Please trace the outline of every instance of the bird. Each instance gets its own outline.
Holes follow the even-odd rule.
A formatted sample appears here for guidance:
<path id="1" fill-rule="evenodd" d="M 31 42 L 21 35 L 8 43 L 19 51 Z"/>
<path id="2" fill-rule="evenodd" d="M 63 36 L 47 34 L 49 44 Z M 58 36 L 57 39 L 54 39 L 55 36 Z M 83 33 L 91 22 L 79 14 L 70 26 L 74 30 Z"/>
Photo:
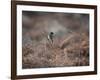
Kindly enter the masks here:
<path id="1" fill-rule="evenodd" d="M 48 34 L 48 40 L 49 40 L 51 44 L 53 44 L 53 40 L 54 34 L 55 33 L 51 32 Z"/>

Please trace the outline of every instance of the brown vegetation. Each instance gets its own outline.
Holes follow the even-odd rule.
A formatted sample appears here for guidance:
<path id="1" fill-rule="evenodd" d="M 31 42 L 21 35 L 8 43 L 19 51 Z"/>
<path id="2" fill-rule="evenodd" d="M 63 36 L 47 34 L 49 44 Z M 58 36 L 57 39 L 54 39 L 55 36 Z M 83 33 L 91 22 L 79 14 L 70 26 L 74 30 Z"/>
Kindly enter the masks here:
<path id="1" fill-rule="evenodd" d="M 88 66 L 89 64 L 89 38 L 87 24 L 85 26 L 86 20 L 87 19 L 83 19 L 83 17 L 88 18 L 84 15 L 81 15 L 84 17 L 78 16 L 80 17 L 76 18 L 75 15 L 65 14 L 58 13 L 60 14 L 55 13 L 51 14 L 49 13 L 45 14 L 41 12 L 42 13 L 41 15 L 39 14 L 31 13 L 31 17 L 27 14 L 28 15 L 22 14 L 25 15 L 27 20 L 27 17 L 29 22 L 23 20 L 23 38 L 22 43 L 23 41 L 22 52 L 22 67 L 25 68 L 41 68 L 52 67 L 56 67 L 79 66 Z M 53 42 L 51 45 L 47 38 L 47 36 L 50 30 L 52 31 L 53 30 L 55 34 Z M 79 21 L 80 21 L 82 25 L 80 25 Z"/>

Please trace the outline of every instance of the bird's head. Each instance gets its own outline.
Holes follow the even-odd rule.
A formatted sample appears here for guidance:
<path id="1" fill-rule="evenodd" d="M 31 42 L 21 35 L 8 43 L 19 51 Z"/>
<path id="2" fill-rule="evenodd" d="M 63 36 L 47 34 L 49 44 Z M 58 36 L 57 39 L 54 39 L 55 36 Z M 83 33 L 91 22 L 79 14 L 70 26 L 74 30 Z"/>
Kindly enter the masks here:
<path id="1" fill-rule="evenodd" d="M 51 32 L 49 33 L 53 35 L 55 33 Z"/>

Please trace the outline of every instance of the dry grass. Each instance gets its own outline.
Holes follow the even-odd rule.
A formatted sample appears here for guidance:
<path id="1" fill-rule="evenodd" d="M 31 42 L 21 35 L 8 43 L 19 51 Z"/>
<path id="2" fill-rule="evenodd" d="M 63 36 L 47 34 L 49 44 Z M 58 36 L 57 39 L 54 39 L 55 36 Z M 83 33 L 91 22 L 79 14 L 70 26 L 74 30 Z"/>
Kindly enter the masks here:
<path id="1" fill-rule="evenodd" d="M 60 42 L 56 40 L 54 44 L 51 46 L 48 42 L 46 43 L 40 42 L 37 44 L 33 46 L 32 44 L 28 44 L 25 46 L 24 46 L 22 50 L 23 50 L 23 68 L 36 68 L 49 67 L 53 67 L 68 66 L 85 66 L 89 65 L 89 44 L 88 37 L 84 34 L 79 35 L 77 34 L 71 34 L 71 36 Z"/>

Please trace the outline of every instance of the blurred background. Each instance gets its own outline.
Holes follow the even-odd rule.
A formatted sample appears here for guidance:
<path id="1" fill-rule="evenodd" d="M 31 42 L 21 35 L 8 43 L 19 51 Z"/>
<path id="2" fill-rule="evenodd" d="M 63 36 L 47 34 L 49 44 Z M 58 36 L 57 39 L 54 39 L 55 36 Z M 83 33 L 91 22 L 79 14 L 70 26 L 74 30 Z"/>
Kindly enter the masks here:
<path id="1" fill-rule="evenodd" d="M 21 66 L 25 69 L 26 68 L 38 68 L 55 67 L 61 67 L 78 66 L 88 66 L 89 64 L 89 14 L 70 13 L 46 12 L 27 11 L 22 11 L 22 61 L 23 65 Z M 53 38 L 53 42 L 51 45 L 51 43 L 48 39 L 48 34 L 49 36 L 50 32 L 53 32 L 54 34 Z"/>

